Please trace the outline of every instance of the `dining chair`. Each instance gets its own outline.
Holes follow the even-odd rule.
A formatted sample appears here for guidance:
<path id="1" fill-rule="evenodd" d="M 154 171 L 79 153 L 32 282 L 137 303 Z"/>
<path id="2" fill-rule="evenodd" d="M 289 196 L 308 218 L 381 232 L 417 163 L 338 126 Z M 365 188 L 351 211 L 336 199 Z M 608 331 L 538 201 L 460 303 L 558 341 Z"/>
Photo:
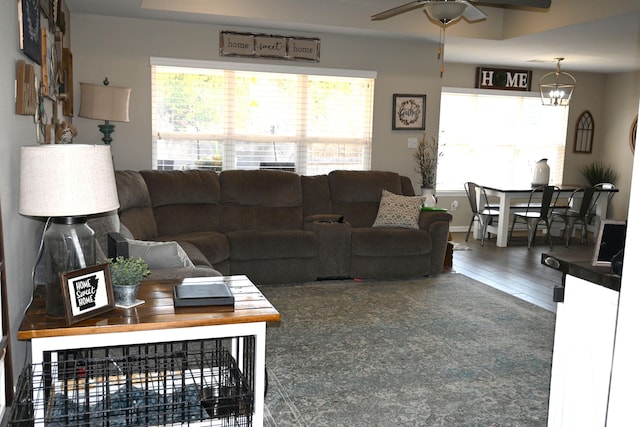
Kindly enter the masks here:
<path id="1" fill-rule="evenodd" d="M 582 228 L 581 233 L 581 244 L 583 244 L 586 236 L 588 245 L 587 226 L 592 220 L 595 215 L 595 210 L 600 192 L 596 191 L 596 187 L 585 187 L 587 188 L 574 190 L 569 198 L 569 204 L 565 209 L 551 212 L 549 223 L 552 225 L 554 221 L 558 220 L 564 222 L 564 227 L 562 235 L 565 241 L 565 247 L 569 246 L 576 224 L 581 224 Z M 577 202 L 581 198 L 580 206 L 576 207 Z"/>
<path id="2" fill-rule="evenodd" d="M 467 242 L 474 223 L 477 219 L 479 223 L 481 231 L 481 246 L 484 246 L 484 240 L 487 233 L 487 226 L 492 222 L 493 218 L 498 218 L 500 211 L 493 206 L 489 205 L 489 203 L 485 189 L 481 186 L 473 182 L 466 182 L 464 186 L 470 205 L 472 212 L 472 216 L 465 240 Z M 482 204 L 478 206 L 477 199 L 477 191 L 481 192 L 480 200 Z"/>
<path id="3" fill-rule="evenodd" d="M 526 224 L 528 233 L 527 238 L 527 246 L 529 250 L 535 238 L 538 226 L 542 222 L 547 230 L 547 239 L 552 250 L 553 245 L 550 233 L 550 224 L 549 220 L 550 208 L 555 203 L 554 198 L 557 199 L 559 195 L 559 188 L 551 185 L 546 186 L 538 186 L 531 191 L 527 205 L 524 211 L 517 211 L 513 213 L 513 220 L 508 239 L 508 245 L 510 244 L 514 229 L 519 221 Z M 540 201 L 540 194 L 542 196 Z"/>

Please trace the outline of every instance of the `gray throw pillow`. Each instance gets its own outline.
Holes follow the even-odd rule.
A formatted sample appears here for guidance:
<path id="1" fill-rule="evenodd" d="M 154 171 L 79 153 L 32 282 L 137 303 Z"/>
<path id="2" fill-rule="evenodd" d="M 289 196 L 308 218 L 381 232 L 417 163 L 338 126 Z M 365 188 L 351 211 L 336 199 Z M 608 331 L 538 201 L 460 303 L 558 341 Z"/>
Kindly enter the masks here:
<path id="1" fill-rule="evenodd" d="M 160 242 L 133 240 L 128 239 L 129 257 L 143 259 L 149 265 L 149 269 L 173 268 L 188 267 L 195 267 L 182 247 L 176 242 Z"/>

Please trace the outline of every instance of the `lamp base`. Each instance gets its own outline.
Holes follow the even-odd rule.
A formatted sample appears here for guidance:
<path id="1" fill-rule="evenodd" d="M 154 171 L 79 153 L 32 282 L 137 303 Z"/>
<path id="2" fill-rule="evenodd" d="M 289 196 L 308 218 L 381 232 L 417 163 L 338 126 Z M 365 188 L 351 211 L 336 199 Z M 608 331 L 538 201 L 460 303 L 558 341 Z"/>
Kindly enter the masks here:
<path id="1" fill-rule="evenodd" d="M 65 307 L 62 290 L 61 274 L 95 265 L 96 261 L 95 240 L 95 233 L 86 223 L 87 217 L 55 217 L 44 235 L 45 284 L 46 288 L 46 314 L 55 317 L 65 317 Z"/>
<path id="2" fill-rule="evenodd" d="M 111 145 L 113 138 L 112 140 L 111 135 L 115 130 L 115 125 L 111 124 L 107 119 L 104 124 L 100 125 L 98 125 L 100 132 L 102 132 L 104 136 L 103 135 L 102 141 L 107 145 Z"/>

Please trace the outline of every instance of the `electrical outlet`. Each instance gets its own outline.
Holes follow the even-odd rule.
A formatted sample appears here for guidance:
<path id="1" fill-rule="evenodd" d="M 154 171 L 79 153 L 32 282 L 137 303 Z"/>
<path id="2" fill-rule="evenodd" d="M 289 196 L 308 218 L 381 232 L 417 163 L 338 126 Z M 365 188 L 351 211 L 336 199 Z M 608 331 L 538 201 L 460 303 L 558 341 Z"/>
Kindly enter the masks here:
<path id="1" fill-rule="evenodd" d="M 417 138 L 408 138 L 408 148 L 413 149 L 417 148 L 418 144 L 418 142 Z"/>
<path id="2" fill-rule="evenodd" d="M 459 205 L 459 202 L 456 200 L 454 200 L 451 204 L 451 211 L 454 212 L 456 211 Z"/>

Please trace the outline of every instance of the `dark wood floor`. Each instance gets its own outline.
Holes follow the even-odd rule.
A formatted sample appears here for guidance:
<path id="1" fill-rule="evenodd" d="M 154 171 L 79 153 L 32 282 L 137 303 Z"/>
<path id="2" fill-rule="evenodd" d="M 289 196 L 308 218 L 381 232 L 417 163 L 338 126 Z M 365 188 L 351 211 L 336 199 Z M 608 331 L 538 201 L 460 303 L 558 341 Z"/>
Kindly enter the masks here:
<path id="1" fill-rule="evenodd" d="M 470 248 L 470 250 L 454 250 L 453 255 L 453 266 L 452 271 L 460 273 L 551 311 L 556 312 L 556 305 L 552 300 L 553 288 L 561 283 L 562 273 L 541 264 L 541 253 L 550 253 L 558 255 L 566 251 L 583 256 L 587 260 L 591 259 L 594 244 L 582 245 L 578 238 L 574 240 L 567 250 L 559 239 L 554 239 L 554 249 L 551 251 L 548 244 L 543 236 L 538 237 L 533 247 L 528 251 L 524 236 L 516 238 L 515 234 L 511 245 L 505 248 L 496 247 L 495 238 L 485 241 L 484 247 L 470 235 L 468 243 L 464 241 L 466 233 L 452 233 L 452 241 Z"/>

